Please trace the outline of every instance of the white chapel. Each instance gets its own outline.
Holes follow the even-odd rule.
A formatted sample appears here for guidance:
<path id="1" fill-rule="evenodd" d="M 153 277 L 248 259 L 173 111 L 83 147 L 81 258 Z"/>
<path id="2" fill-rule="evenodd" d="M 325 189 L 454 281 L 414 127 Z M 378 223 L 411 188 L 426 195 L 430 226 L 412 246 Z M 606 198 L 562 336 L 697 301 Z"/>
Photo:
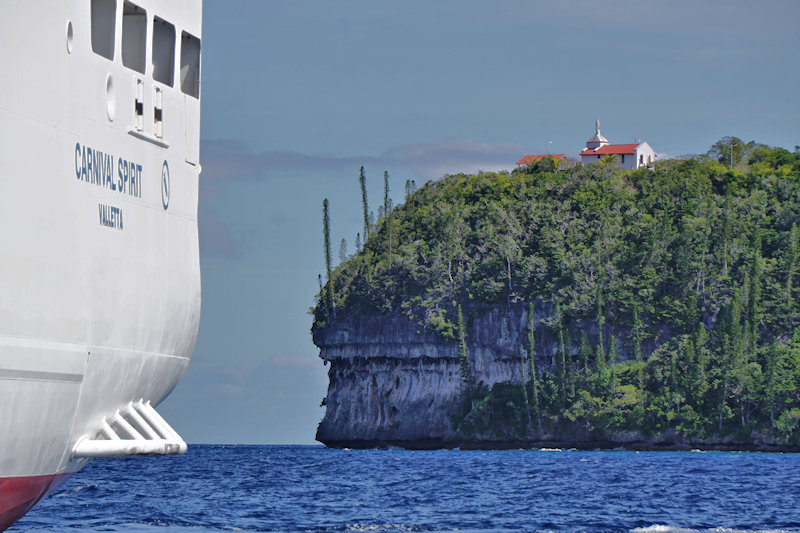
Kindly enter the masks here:
<path id="1" fill-rule="evenodd" d="M 647 166 L 656 160 L 656 154 L 649 144 L 645 142 L 634 143 L 630 144 L 610 144 L 608 140 L 600 133 L 600 125 L 598 119 L 595 124 L 595 133 L 586 143 L 586 147 L 580 154 L 582 164 L 598 163 L 603 157 L 610 155 L 616 155 L 618 158 L 615 164 L 629 170 L 634 170 L 642 166 Z"/>

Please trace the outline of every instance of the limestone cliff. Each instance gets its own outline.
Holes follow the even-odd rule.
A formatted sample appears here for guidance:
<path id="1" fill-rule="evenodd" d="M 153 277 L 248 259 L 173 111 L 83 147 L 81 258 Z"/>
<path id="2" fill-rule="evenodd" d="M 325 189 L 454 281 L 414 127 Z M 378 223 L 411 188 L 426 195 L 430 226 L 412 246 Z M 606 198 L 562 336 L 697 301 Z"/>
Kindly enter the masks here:
<path id="1" fill-rule="evenodd" d="M 322 359 L 330 365 L 326 412 L 318 430 L 318 440 L 332 446 L 482 447 L 547 446 L 657 448 L 800 449 L 800 154 L 761 146 L 747 167 L 734 171 L 714 160 L 665 161 L 656 168 L 627 172 L 610 165 L 588 165 L 563 170 L 552 162 L 508 173 L 445 176 L 409 193 L 404 203 L 383 211 L 357 252 L 329 270 L 316 301 L 312 333 Z M 526 353 L 529 333 L 534 339 L 536 374 Z M 324 218 L 327 263 L 330 258 L 328 217 Z"/>
<path id="2" fill-rule="evenodd" d="M 314 329 L 313 340 L 320 349 L 320 356 L 329 366 L 329 387 L 325 402 L 326 412 L 317 430 L 317 440 L 327 445 L 354 447 L 395 445 L 416 448 L 457 446 L 480 447 L 499 447 L 521 444 L 523 440 L 509 437 L 501 431 L 485 435 L 466 434 L 453 428 L 453 417 L 464 398 L 457 343 L 444 341 L 437 335 L 403 316 L 347 315 L 327 326 Z M 520 346 L 526 343 L 527 307 L 517 306 L 504 309 L 472 310 L 472 319 L 467 321 L 468 356 L 475 382 L 490 387 L 497 383 L 521 384 Z M 552 305 L 539 301 L 535 308 L 535 320 L 538 330 L 536 348 L 538 369 L 552 369 L 558 348 L 549 328 L 542 326 L 552 314 Z M 599 445 L 603 439 L 575 428 L 555 434 L 551 431 L 523 441 L 556 444 Z M 579 321 L 571 326 L 596 336 L 596 327 L 592 321 Z M 648 352 L 669 333 L 665 332 L 642 347 Z M 626 338 L 627 332 L 607 328 L 606 335 Z M 629 352 L 626 343 L 620 343 L 620 357 L 629 358 Z M 619 436 L 636 442 L 639 436 Z"/>

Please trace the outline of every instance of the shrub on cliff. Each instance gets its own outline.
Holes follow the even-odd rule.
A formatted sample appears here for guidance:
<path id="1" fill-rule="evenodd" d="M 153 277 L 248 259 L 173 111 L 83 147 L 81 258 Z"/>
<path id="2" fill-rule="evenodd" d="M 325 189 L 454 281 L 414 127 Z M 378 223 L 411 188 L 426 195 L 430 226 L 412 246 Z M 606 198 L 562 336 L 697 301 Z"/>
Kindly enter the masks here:
<path id="1" fill-rule="evenodd" d="M 671 428 L 695 435 L 771 432 L 796 440 L 800 402 L 800 341 L 790 342 L 800 322 L 797 275 L 799 258 L 797 224 L 800 214 L 800 153 L 749 143 L 729 165 L 721 149 L 691 160 L 659 162 L 654 168 L 625 171 L 613 165 L 585 165 L 562 170 L 539 167 L 508 173 L 457 174 L 426 184 L 379 220 L 360 251 L 333 271 L 335 308 L 342 313 L 402 313 L 455 344 L 457 308 L 521 306 L 540 299 L 560 310 L 545 326 L 563 336 L 554 368 L 539 367 L 542 387 L 512 401 L 503 387 L 502 401 L 472 401 L 484 411 L 491 405 L 529 406 L 527 399 L 541 392 L 542 408 L 553 425 L 567 420 L 610 429 L 636 429 L 651 433 Z M 569 325 L 593 320 L 594 339 L 571 338 Z M 627 338 L 609 339 L 602 334 L 605 323 L 630 332 Z M 323 301 L 315 307 L 315 329 L 330 319 Z M 630 361 L 614 361 L 618 343 L 631 348 L 623 352 L 638 354 Z M 643 341 L 659 347 L 644 360 L 641 351 Z M 470 427 L 492 417 L 474 415 Z"/>

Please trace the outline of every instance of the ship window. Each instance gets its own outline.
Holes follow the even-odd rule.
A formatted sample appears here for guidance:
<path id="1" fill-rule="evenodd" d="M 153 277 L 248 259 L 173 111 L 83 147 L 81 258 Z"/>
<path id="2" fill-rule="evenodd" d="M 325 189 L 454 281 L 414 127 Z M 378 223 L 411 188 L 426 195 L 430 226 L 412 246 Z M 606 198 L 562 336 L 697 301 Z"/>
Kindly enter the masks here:
<path id="1" fill-rule="evenodd" d="M 123 65 L 140 73 L 144 74 L 145 70 L 147 20 L 145 11 L 139 7 L 127 1 L 125 1 L 123 9 L 122 36 L 122 59 Z"/>
<path id="2" fill-rule="evenodd" d="M 175 26 L 155 16 L 153 26 L 152 60 L 153 66 L 153 78 L 157 81 L 169 86 L 173 86 L 174 57 L 175 47 Z"/>
<path id="3" fill-rule="evenodd" d="M 200 40 L 186 32 L 182 32 L 181 41 L 181 57 L 180 76 L 181 90 L 186 94 L 199 99 L 200 79 Z"/>
<path id="4" fill-rule="evenodd" d="M 115 30 L 116 4 L 115 0 L 92 0 L 91 5 L 91 36 L 92 48 L 95 53 L 112 60 L 114 56 Z"/>

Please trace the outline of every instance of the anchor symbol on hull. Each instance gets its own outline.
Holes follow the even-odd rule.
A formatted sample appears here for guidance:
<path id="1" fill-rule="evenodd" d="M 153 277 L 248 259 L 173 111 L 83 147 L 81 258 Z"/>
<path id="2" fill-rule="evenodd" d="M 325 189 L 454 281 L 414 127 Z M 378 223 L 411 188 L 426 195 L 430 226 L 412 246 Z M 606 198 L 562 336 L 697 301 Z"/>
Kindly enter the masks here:
<path id="1" fill-rule="evenodd" d="M 162 166 L 161 179 L 161 186 L 162 204 L 165 211 L 169 207 L 170 194 L 170 177 L 168 164 L 166 160 L 165 160 Z"/>

